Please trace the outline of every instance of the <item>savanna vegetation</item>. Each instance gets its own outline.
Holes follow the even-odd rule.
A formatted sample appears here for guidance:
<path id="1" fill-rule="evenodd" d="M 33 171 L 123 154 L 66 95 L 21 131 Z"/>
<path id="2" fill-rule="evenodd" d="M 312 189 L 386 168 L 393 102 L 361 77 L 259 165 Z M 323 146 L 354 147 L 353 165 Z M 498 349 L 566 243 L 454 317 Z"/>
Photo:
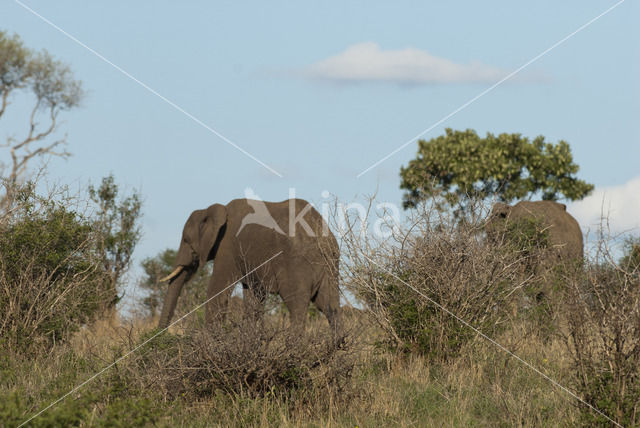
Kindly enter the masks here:
<path id="1" fill-rule="evenodd" d="M 361 426 L 380 425 L 455 426 L 479 424 L 495 426 L 610 425 L 609 417 L 627 427 L 636 424 L 638 381 L 638 271 L 626 269 L 628 257 L 616 264 L 603 240 L 590 254 L 584 269 L 557 266 L 532 274 L 530 267 L 537 257 L 544 257 L 544 237 L 533 235 L 527 248 L 513 246 L 515 241 L 508 241 L 501 247 L 486 247 L 480 233 L 481 224 L 460 226 L 455 216 L 425 207 L 416 210 L 408 227 L 396 228 L 392 236 L 374 243 L 356 232 L 343 234 L 343 285 L 363 303 L 362 307 L 344 309 L 345 335 L 340 342 L 332 338 L 324 316 L 311 317 L 303 335 L 292 335 L 278 305 L 270 309 L 260 321 L 244 317 L 241 308 L 233 308 L 224 326 L 206 327 L 201 309 L 165 332 L 158 332 L 149 299 L 136 317 L 114 323 L 90 311 L 94 306 L 66 307 L 52 313 L 50 325 L 76 326 L 51 338 L 51 329 L 33 330 L 30 343 L 16 342 L 14 330 L 3 330 L 0 419 L 8 426 L 17 425 L 54 403 L 27 426 L 146 426 L 261 426 L 268 425 Z M 145 282 L 170 265 L 171 251 L 145 261 Z M 542 281 L 554 285 L 554 299 L 538 302 L 533 294 Z M 104 265 L 96 263 L 92 274 L 81 279 L 87 290 Z M 33 290 L 47 289 L 42 280 L 31 282 Z M 31 319 L 30 313 L 16 315 L 16 319 Z M 198 304 L 195 290 L 189 302 Z M 2 282 L 4 290 L 16 283 Z M 584 404 L 594 405 L 604 416 Z M 576 394 L 582 402 L 558 385 Z"/>
<path id="2" fill-rule="evenodd" d="M 351 217 L 333 212 L 348 223 L 331 227 L 339 235 L 342 250 L 341 283 L 346 296 L 359 304 L 343 308 L 344 333 L 334 338 L 325 318 L 312 309 L 304 332 L 289 330 L 284 307 L 273 299 L 261 318 L 245 317 L 237 296 L 224 323 L 206 326 L 201 308 L 166 331 L 154 328 L 166 287 L 158 281 L 171 270 L 176 250 L 168 249 L 142 261 L 143 276 L 134 280 L 148 293 L 126 320 L 115 313 L 141 232 L 142 204 L 138 192 L 123 196 L 113 175 L 73 196 L 64 188 L 43 193 L 44 176 L 29 173 L 26 165 L 38 156 L 56 156 L 58 144 L 42 131 L 4 146 L 11 154 L 31 144 L 25 158 L 12 157 L 3 172 L 0 202 L 0 426 L 473 426 L 637 426 L 640 422 L 640 252 L 637 238 L 628 237 L 618 257 L 604 231 L 589 244 L 583 264 L 544 263 L 550 246 L 543 225 L 532 222 L 508 230 L 511 238 L 497 244 L 486 240 L 487 196 L 507 201 L 541 191 L 546 198 L 580 199 L 591 187 L 573 176 L 576 171 L 566 142 L 553 145 L 509 135 L 479 139 L 473 132 L 447 132 L 446 138 L 490 148 L 486 172 L 440 176 L 417 162 L 402 171 L 409 217 L 403 225 L 387 224 L 388 236 L 363 235 Z M 75 106 L 81 91 L 66 65 L 25 48 L 19 39 L 0 32 L 0 119 L 12 96 L 33 90 L 38 105 L 34 112 L 55 119 L 59 112 Z M 177 312 L 187 315 L 205 299 L 206 269 L 186 286 Z M 420 158 L 429 158 L 429 144 L 420 144 Z M 538 176 L 539 168 L 554 170 L 557 175 Z M 492 155 L 499 145 L 512 150 Z M 510 158 L 520 161 L 499 171 Z M 439 188 L 429 187 L 442 178 Z"/>

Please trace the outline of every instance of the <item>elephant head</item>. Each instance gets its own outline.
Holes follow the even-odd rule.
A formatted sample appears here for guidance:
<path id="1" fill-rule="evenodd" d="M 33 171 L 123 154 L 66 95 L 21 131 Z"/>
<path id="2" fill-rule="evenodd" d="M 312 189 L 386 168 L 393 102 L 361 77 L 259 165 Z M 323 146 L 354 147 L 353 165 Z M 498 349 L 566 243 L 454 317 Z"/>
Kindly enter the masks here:
<path id="1" fill-rule="evenodd" d="M 176 307 L 177 300 L 184 285 L 198 269 L 208 261 L 214 258 L 219 244 L 225 233 L 227 221 L 227 212 L 225 206 L 218 204 L 214 204 L 203 210 L 197 210 L 192 213 L 185 224 L 178 252 L 176 258 L 176 266 L 173 272 L 160 281 L 169 281 L 169 288 L 166 295 L 159 323 L 159 327 L 163 328 L 167 327 Z"/>

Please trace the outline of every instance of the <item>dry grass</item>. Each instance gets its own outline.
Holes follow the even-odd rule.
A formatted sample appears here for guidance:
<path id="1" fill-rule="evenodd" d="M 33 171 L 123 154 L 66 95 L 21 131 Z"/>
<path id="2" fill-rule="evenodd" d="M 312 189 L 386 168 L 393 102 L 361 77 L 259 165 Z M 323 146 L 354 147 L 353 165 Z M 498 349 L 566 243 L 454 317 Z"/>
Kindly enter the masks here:
<path id="1" fill-rule="evenodd" d="M 477 342 L 466 346 L 460 357 L 447 363 L 435 364 L 424 356 L 394 354 L 371 344 L 383 334 L 363 311 L 353 310 L 346 318 L 347 330 L 359 332 L 351 346 L 354 367 L 348 383 L 350 399 L 345 399 L 344 390 L 330 389 L 317 378 L 300 390 L 304 397 L 295 394 L 249 393 L 245 390 L 211 390 L 211 378 L 200 377 L 212 367 L 200 366 L 197 379 L 187 376 L 175 385 L 173 375 L 195 361 L 211 363 L 216 337 L 183 344 L 181 349 L 192 353 L 162 360 L 154 349 L 145 348 L 127 358 L 57 406 L 49 411 L 59 419 L 75 410 L 82 409 L 81 425 L 103 424 L 107 421 L 138 420 L 133 417 L 141 412 L 156 426 L 374 426 L 465 426 L 469 425 L 522 426 L 575 425 L 577 408 L 564 393 L 556 391 L 552 385 L 487 343 Z M 83 381 L 139 342 L 154 324 L 152 320 L 141 320 L 117 325 L 101 322 L 78 333 L 69 346 L 57 349 L 48 359 L 14 366 L 17 378 L 2 384 L 1 396 L 11 389 L 20 391 L 21 397 L 34 397 L 25 414 L 33 413 Z M 556 340 L 546 343 L 534 338 L 520 347 L 520 356 L 563 382 L 569 362 L 564 345 Z M 323 317 L 309 323 L 307 331 L 318 339 L 328 331 L 328 325 Z M 230 357 L 233 346 L 228 345 L 217 357 L 217 364 Z M 317 358 L 314 353 L 303 349 L 301 354 L 293 353 L 293 358 Z M 170 369 L 162 376 L 155 372 L 166 362 Z M 270 358 L 281 358 L 283 349 L 276 347 Z M 505 332 L 498 340 L 507 343 L 513 339 Z M 142 408 L 137 414 L 117 406 L 125 405 L 131 409 Z M 228 331 L 218 334 L 218 338 L 239 333 Z M 172 392 L 165 389 L 169 384 L 176 388 Z M 276 370 L 265 363 L 263 369 Z M 157 382 L 170 380 L 164 386 Z M 146 360 L 146 370 L 140 364 Z"/>

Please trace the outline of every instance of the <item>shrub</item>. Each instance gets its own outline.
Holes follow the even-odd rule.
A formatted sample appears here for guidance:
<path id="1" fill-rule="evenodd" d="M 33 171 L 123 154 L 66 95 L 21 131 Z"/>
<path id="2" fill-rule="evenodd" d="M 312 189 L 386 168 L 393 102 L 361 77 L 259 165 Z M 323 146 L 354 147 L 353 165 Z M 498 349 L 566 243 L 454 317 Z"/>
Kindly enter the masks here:
<path id="1" fill-rule="evenodd" d="M 26 186 L 18 195 L 20 203 L 11 217 L 6 217 L 0 227 L 0 307 L 4 308 L 0 315 L 0 337 L 9 348 L 26 349 L 34 345 L 50 345 L 66 337 L 84 323 L 88 322 L 114 295 L 105 286 L 105 279 L 98 265 L 92 245 L 92 232 L 90 223 L 78 213 L 66 207 L 64 203 L 36 196 L 32 186 Z"/>
<path id="2" fill-rule="evenodd" d="M 395 349 L 415 352 L 443 361 L 456 357 L 466 343 L 476 337 L 477 333 L 459 320 L 463 321 L 491 337 L 505 329 L 517 314 L 516 310 L 526 288 L 533 285 L 536 278 L 528 273 L 527 264 L 534 255 L 521 251 L 515 251 L 507 243 L 502 246 L 489 245 L 484 238 L 482 216 L 475 215 L 464 221 L 425 206 L 421 211 L 414 211 L 406 227 L 398 227 L 392 237 L 383 242 L 364 242 L 352 232 L 344 237 L 346 251 L 349 261 L 346 276 L 349 289 L 366 304 L 387 334 L 386 344 Z"/>
<path id="3" fill-rule="evenodd" d="M 625 240 L 624 245 L 624 254 L 622 258 L 618 264 L 621 268 L 630 273 L 640 274 L 640 237 L 630 237 Z"/>
<path id="4" fill-rule="evenodd" d="M 137 222 L 140 212 L 140 204 L 136 196 L 126 199 L 117 206 L 115 199 L 117 189 L 111 177 L 104 180 L 99 192 L 89 189 L 94 203 L 105 202 L 96 214 L 86 215 L 77 210 L 80 200 L 66 195 L 64 191 L 44 196 L 37 195 L 34 182 L 13 188 L 14 204 L 10 211 L 0 213 L 0 308 L 0 339 L 9 349 L 22 351 L 48 347 L 66 338 L 81 326 L 113 309 L 119 298 L 117 286 L 128 266 L 131 254 L 139 236 Z"/>
<path id="5" fill-rule="evenodd" d="M 640 421 L 640 329 L 640 277 L 614 263 L 605 241 L 600 241 L 598 249 L 582 275 L 566 277 L 566 308 L 567 327 L 564 332 L 565 340 L 572 357 L 574 377 L 577 389 L 585 400 L 624 426 L 636 426 Z M 584 423 L 590 425 L 611 426 L 608 419 L 585 406 L 581 408 Z"/>
<path id="6" fill-rule="evenodd" d="M 187 397 L 191 399 L 200 399 L 222 393 L 248 398 L 267 397 L 290 399 L 292 403 L 311 399 L 320 390 L 333 394 L 343 392 L 349 388 L 355 359 L 349 348 L 349 339 L 334 340 L 327 329 L 315 329 L 310 332 L 294 331 L 280 327 L 268 320 L 257 322 L 245 318 L 231 321 L 223 327 L 219 326 L 194 331 L 190 335 L 169 340 L 166 333 L 148 343 L 153 349 L 145 354 L 140 361 L 146 374 L 144 382 L 161 386 L 169 398 Z M 159 345 L 155 345 L 156 339 L 160 339 Z"/>
<path id="7" fill-rule="evenodd" d="M 521 218 L 508 222 L 506 227 L 498 242 L 493 241 L 494 251 L 499 251 L 506 255 L 517 253 L 522 274 L 529 278 L 526 285 L 520 289 L 518 294 L 519 300 L 517 304 L 519 315 L 532 324 L 531 326 L 543 340 L 548 340 L 556 330 L 556 320 L 558 311 L 562 309 L 562 277 L 582 268 L 577 264 L 582 261 L 570 262 L 561 259 L 551 245 L 548 229 L 541 218 Z"/>

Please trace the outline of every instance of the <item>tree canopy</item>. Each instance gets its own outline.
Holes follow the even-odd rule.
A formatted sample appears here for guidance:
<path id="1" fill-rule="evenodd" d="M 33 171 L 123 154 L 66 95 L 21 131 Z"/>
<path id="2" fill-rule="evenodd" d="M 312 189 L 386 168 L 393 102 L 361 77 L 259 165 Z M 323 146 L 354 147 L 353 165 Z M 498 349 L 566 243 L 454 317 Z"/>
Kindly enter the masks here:
<path id="1" fill-rule="evenodd" d="M 463 212 L 470 196 L 482 198 L 494 198 L 506 203 L 519 199 L 529 198 L 537 194 L 544 200 L 556 200 L 562 198 L 573 200 L 582 199 L 592 191 L 594 186 L 575 177 L 579 167 L 574 163 L 569 144 L 561 139 L 557 144 L 546 142 L 542 135 L 530 140 L 520 134 L 503 133 L 496 136 L 488 132 L 484 139 L 473 130 L 458 131 L 447 128 L 445 134 L 427 141 L 420 139 L 417 156 L 406 167 L 402 167 L 400 173 L 402 180 L 400 188 L 406 190 L 403 199 L 404 209 L 414 207 L 420 202 L 440 195 L 445 202 L 438 206 L 443 209 L 446 205 Z"/>
<path id="2" fill-rule="evenodd" d="M 16 186 L 20 180 L 25 178 L 28 164 L 33 159 L 45 156 L 55 156 L 66 157 L 70 154 L 62 148 L 66 142 L 66 135 L 55 138 L 55 132 L 58 128 L 60 112 L 71 109 L 78 106 L 83 96 L 81 81 L 75 80 L 69 66 L 56 60 L 46 51 L 36 52 L 26 47 L 18 36 L 11 36 L 0 30 L 0 122 L 14 98 L 17 94 L 31 100 L 30 111 L 25 113 L 26 131 L 22 135 L 10 134 L 4 142 L 0 141 L 0 148 L 7 149 L 9 162 L 0 162 L 0 180 L 4 187 L 4 194 L 0 191 L 0 210 L 7 211 L 12 204 L 15 196 Z"/>
<path id="3" fill-rule="evenodd" d="M 89 186 L 89 197 L 97 208 L 92 225 L 92 229 L 96 235 L 95 244 L 98 256 L 104 271 L 109 279 L 110 284 L 108 288 L 116 292 L 130 266 L 134 250 L 141 237 L 140 221 L 142 214 L 142 203 L 140 194 L 136 191 L 127 197 L 118 198 L 119 189 L 112 174 L 103 178 L 99 187 Z M 115 297 L 113 303 L 118 301 L 120 297 Z"/>

